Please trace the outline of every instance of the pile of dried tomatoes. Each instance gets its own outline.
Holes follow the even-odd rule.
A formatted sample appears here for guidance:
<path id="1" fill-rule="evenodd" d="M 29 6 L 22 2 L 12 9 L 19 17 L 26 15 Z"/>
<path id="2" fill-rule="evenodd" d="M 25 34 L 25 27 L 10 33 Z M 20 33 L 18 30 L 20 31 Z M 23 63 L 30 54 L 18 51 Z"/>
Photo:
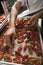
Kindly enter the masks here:
<path id="1" fill-rule="evenodd" d="M 3 58 L 4 58 L 4 61 L 6 61 L 6 62 L 14 62 L 14 63 L 20 63 L 20 64 L 31 64 L 31 65 L 34 65 L 35 64 L 35 65 L 40 65 L 41 62 L 41 59 L 39 57 L 41 57 L 41 44 L 40 44 L 39 33 L 38 32 L 37 26 L 30 27 L 30 25 L 29 25 L 29 20 L 30 20 L 30 18 L 24 19 L 23 17 L 22 19 L 16 19 L 16 20 L 14 24 L 15 24 L 15 29 L 16 29 L 15 41 L 17 39 L 17 45 L 18 45 L 17 49 L 16 50 L 15 49 L 12 51 L 10 50 L 9 46 L 4 46 L 4 34 L 7 30 L 9 28 L 9 24 L 7 24 L 7 26 L 5 28 L 4 31 L 0 34 L 0 60 Z M 32 56 L 35 52 L 36 56 Z M 16 46 L 16 41 L 14 47 Z M 29 52 L 27 53 L 27 52 Z M 24 42 L 24 43 L 23 43 Z M 26 53 L 25 52 L 26 52 Z M 37 56 L 37 57 L 36 57 Z"/>

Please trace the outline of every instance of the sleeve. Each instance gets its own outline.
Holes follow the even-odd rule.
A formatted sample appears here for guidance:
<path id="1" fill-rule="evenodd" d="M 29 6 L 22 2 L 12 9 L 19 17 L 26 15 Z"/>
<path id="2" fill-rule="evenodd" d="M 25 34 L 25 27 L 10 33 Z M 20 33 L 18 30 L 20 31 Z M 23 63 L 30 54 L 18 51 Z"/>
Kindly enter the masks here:
<path id="1" fill-rule="evenodd" d="M 41 4 L 40 8 L 43 9 L 43 0 L 41 0 L 40 6 Z"/>
<path id="2" fill-rule="evenodd" d="M 42 10 L 43 8 L 43 0 L 42 1 Z"/>

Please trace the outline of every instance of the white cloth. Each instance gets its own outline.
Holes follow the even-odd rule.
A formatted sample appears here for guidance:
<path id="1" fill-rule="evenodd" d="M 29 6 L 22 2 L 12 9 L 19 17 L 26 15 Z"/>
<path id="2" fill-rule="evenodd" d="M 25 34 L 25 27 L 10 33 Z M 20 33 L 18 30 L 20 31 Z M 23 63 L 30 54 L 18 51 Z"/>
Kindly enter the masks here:
<path id="1" fill-rule="evenodd" d="M 32 13 L 34 13 L 38 11 L 43 8 L 43 0 L 28 0 L 29 8 L 25 11 L 18 15 L 18 17 L 22 17 L 28 15 Z M 22 2 L 23 7 L 24 5 L 28 7 L 27 2 L 27 0 L 16 0 Z M 30 9 L 30 10 L 29 11 L 29 9 Z"/>

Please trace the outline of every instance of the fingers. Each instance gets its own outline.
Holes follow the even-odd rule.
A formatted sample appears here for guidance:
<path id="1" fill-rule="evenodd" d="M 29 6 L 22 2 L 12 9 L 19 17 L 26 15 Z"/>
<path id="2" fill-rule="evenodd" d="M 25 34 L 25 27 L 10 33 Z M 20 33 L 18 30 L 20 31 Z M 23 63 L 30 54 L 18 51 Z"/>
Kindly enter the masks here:
<path id="1" fill-rule="evenodd" d="M 12 48 L 14 48 L 15 41 L 15 37 L 14 32 L 10 38 L 10 40 Z"/>
<path id="2" fill-rule="evenodd" d="M 29 25 L 33 25 L 32 24 L 33 19 L 31 18 L 28 22 L 27 24 Z"/>
<path id="3" fill-rule="evenodd" d="M 12 43 L 13 43 L 15 38 L 15 34 L 13 32 L 12 39 Z"/>
<path id="4" fill-rule="evenodd" d="M 14 42 L 15 36 L 14 30 L 12 33 L 11 31 L 9 32 L 7 31 L 4 35 L 4 42 L 11 48 L 15 47 L 14 46 Z"/>
<path id="5" fill-rule="evenodd" d="M 29 26 L 31 27 L 36 25 L 37 19 L 34 17 L 32 17 L 28 23 Z"/>
<path id="6" fill-rule="evenodd" d="M 39 20 L 35 19 L 32 21 L 32 25 L 30 26 L 36 26 L 37 25 L 37 21 Z"/>
<path id="7" fill-rule="evenodd" d="M 8 34 L 4 34 L 4 41 L 6 45 L 10 46 L 10 36 Z"/>

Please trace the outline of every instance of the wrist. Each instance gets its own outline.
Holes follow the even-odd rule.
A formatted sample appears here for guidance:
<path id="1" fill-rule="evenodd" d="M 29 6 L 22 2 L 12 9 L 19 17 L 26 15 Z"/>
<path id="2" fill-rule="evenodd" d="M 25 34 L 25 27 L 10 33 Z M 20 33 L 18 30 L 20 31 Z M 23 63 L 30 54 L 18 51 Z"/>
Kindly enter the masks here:
<path id="1" fill-rule="evenodd" d="M 10 23 L 10 27 L 13 28 L 16 26 L 12 23 Z"/>
<path id="2" fill-rule="evenodd" d="M 38 19 L 40 16 L 39 12 L 38 14 L 37 12 L 34 16 L 36 16 L 34 17 Z"/>
<path id="3" fill-rule="evenodd" d="M 16 26 L 12 26 L 11 24 L 10 28 L 14 28 Z"/>
<path id="4" fill-rule="evenodd" d="M 39 18 L 43 16 L 43 9 L 39 11 L 39 12 L 35 15 Z"/>

